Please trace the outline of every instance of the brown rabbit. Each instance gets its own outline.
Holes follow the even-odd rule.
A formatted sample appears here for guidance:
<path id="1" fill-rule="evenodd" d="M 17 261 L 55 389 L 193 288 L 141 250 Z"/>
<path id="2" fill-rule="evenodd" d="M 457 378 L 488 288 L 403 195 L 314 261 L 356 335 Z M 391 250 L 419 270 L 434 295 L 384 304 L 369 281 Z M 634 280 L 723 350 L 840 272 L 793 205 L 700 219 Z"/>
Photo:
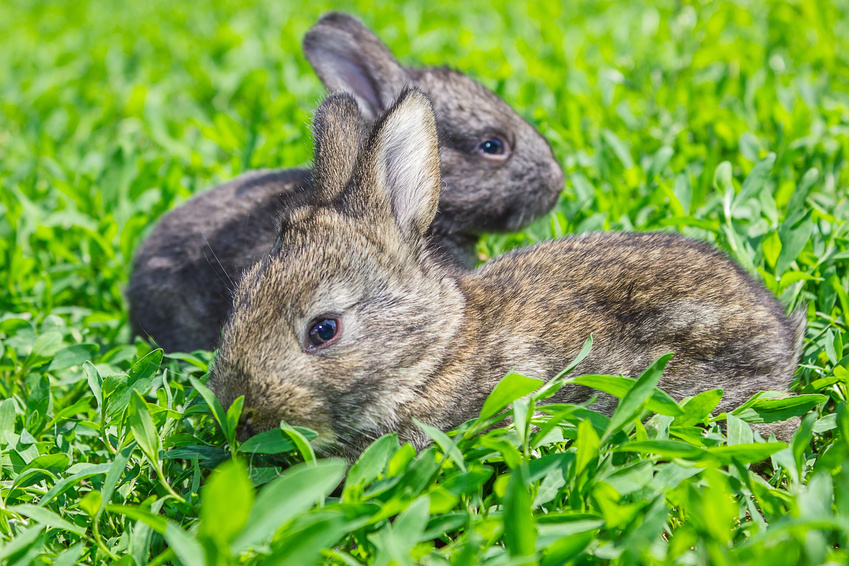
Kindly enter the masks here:
<path id="1" fill-rule="evenodd" d="M 672 234 L 596 233 L 553 241 L 504 255 L 473 272 L 448 268 L 436 260 L 425 236 L 437 210 L 440 183 L 437 123 L 427 97 L 416 89 L 405 91 L 395 105 L 374 125 L 362 147 L 359 142 L 364 121 L 353 98 L 346 94 L 331 95 L 318 109 L 315 119 L 315 176 L 312 191 L 287 198 L 278 238 L 271 253 L 248 271 L 239 286 L 209 384 L 225 407 L 244 394 L 243 436 L 277 427 L 281 420 L 318 431 L 318 448 L 352 457 L 375 437 L 393 430 L 420 447 L 428 441 L 412 418 L 446 430 L 476 416 L 496 383 L 511 370 L 548 380 L 568 365 L 592 332 L 595 347 L 575 372 L 636 376 L 664 352 L 675 351 L 660 386 L 677 399 L 716 387 L 726 391 L 718 410 L 733 408 L 760 390 L 785 389 L 796 367 L 804 325 L 801 312 L 789 319 L 775 298 L 736 264 L 707 244 Z M 587 389 L 566 386 L 551 401 L 578 402 L 590 397 Z M 616 400 L 603 396 L 594 407 L 609 414 Z"/>
<path id="2" fill-rule="evenodd" d="M 431 95 L 443 144 L 441 168 L 444 186 L 429 237 L 444 258 L 471 266 L 475 243 L 482 232 L 515 230 L 544 214 L 553 206 L 564 184 L 563 172 L 545 139 L 496 95 L 461 73 L 442 68 L 403 68 L 384 44 L 360 22 L 347 14 L 331 13 L 324 16 L 304 37 L 305 54 L 329 90 L 351 90 L 365 119 L 371 122 L 411 83 Z M 162 218 L 137 252 L 127 293 L 133 332 L 152 338 L 168 352 L 215 348 L 221 327 L 232 304 L 232 289 L 242 272 L 270 250 L 277 232 L 276 213 L 290 194 L 308 190 L 313 180 L 308 169 L 252 172 L 195 197 Z"/>

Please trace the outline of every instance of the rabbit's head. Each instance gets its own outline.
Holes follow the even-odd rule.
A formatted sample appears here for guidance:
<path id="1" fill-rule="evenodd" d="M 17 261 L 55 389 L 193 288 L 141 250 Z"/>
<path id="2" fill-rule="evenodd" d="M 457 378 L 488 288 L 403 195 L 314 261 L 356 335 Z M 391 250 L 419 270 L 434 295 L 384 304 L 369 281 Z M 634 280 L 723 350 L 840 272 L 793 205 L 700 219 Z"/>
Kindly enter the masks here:
<path id="1" fill-rule="evenodd" d="M 426 67 L 415 69 L 403 67 L 381 41 L 357 19 L 343 13 L 328 13 L 304 37 L 304 48 L 306 56 L 329 91 L 344 90 L 353 93 L 364 119 L 371 121 L 384 112 L 407 86 L 416 86 L 431 98 L 442 145 L 441 171 L 444 188 L 434 228 L 436 239 L 458 235 L 477 235 L 490 231 L 514 231 L 546 213 L 555 203 L 564 185 L 563 172 L 547 141 L 499 97 L 462 73 L 445 68 Z"/>
<path id="2" fill-rule="evenodd" d="M 440 187 L 438 137 L 432 106 L 424 93 L 411 88 L 367 131 L 355 97 L 344 92 L 329 96 L 319 107 L 313 124 L 316 150 L 313 187 L 309 193 L 294 194 L 282 208 L 281 229 L 271 254 L 247 272 L 237 288 L 234 309 L 227 322 L 210 385 L 225 407 L 244 394 L 243 436 L 277 427 L 280 421 L 317 430 L 319 448 L 351 455 L 379 435 L 395 429 L 406 410 L 426 415 L 428 403 L 439 404 L 443 400 L 422 398 L 419 392 L 432 381 L 457 329 L 464 301 L 456 282 L 431 258 L 426 234 L 436 212 Z"/>

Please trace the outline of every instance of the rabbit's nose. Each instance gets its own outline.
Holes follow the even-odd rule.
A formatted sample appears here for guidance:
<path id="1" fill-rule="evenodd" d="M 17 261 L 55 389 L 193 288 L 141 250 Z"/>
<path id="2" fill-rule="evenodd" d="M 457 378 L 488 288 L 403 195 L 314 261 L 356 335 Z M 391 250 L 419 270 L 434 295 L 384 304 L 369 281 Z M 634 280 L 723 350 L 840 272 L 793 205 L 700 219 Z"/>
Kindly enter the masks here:
<path id="1" fill-rule="evenodd" d="M 257 433 L 255 426 L 255 416 L 254 412 L 250 410 L 247 410 L 243 412 L 237 425 L 237 438 L 240 442 L 244 442 Z"/>

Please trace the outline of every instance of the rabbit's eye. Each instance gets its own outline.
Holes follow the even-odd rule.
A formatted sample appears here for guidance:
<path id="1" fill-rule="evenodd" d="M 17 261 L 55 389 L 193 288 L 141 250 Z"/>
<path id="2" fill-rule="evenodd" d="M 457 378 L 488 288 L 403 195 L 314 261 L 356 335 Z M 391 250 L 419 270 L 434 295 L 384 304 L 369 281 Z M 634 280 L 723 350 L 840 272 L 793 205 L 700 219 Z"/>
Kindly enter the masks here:
<path id="1" fill-rule="evenodd" d="M 314 322 L 309 331 L 309 341 L 311 346 L 316 347 L 324 346 L 335 338 L 338 334 L 339 324 L 336 319 L 322 319 Z"/>
<path id="2" fill-rule="evenodd" d="M 482 140 L 478 146 L 478 152 L 487 158 L 498 160 L 506 159 L 509 153 L 509 146 L 506 141 L 498 137 L 493 137 Z"/>
<path id="3" fill-rule="evenodd" d="M 482 152 L 486 154 L 496 155 L 504 153 L 503 143 L 497 139 L 489 139 L 482 142 L 479 147 Z"/>

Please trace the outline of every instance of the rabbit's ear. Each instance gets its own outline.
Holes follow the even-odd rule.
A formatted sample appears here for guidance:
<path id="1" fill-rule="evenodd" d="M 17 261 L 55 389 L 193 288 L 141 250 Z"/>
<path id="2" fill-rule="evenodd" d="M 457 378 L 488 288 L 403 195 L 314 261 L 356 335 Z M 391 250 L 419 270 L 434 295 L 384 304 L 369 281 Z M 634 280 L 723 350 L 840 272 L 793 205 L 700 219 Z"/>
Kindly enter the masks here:
<path id="1" fill-rule="evenodd" d="M 304 38 L 303 45 L 306 56 L 328 91 L 346 90 L 354 93 L 364 117 L 371 121 L 387 108 L 410 80 L 408 74 L 385 45 L 357 19 L 347 14 L 332 12 L 323 16 L 308 32 Z"/>
<path id="2" fill-rule="evenodd" d="M 403 233 L 416 239 L 424 235 L 433 221 L 437 208 L 441 184 L 440 179 L 438 139 L 434 114 L 430 101 L 422 92 L 416 89 L 410 89 L 403 92 L 394 106 L 390 108 L 373 130 L 369 145 L 373 188 L 389 200 L 392 212 Z"/>
<path id="3" fill-rule="evenodd" d="M 344 189 L 352 175 L 361 146 L 363 124 L 356 99 L 348 93 L 336 93 L 326 98 L 317 109 L 313 122 L 315 153 L 315 160 L 313 186 L 315 198 L 329 202 Z"/>

